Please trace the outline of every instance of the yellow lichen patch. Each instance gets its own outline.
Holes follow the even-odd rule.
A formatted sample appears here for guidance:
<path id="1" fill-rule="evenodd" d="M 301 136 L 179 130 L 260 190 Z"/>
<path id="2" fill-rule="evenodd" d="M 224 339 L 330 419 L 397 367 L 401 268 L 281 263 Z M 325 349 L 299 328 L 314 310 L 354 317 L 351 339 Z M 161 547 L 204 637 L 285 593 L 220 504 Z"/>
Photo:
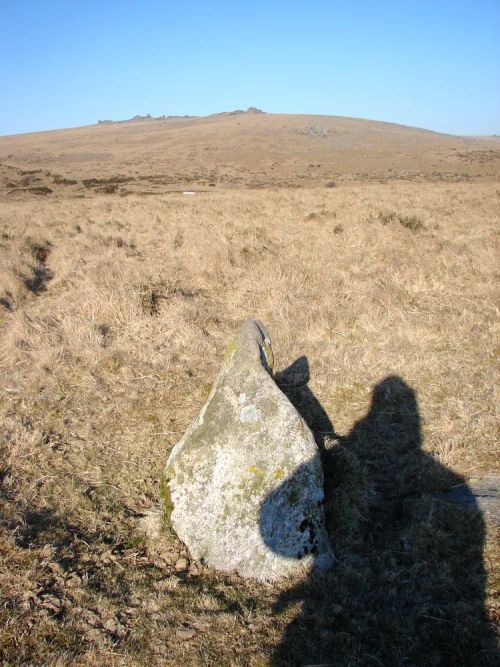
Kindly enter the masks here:
<path id="1" fill-rule="evenodd" d="M 252 494 L 261 491 L 266 481 L 266 472 L 263 470 L 255 466 L 251 466 L 247 469 L 251 476 L 250 478 L 244 479 L 240 482 L 239 488 L 240 488 L 244 498 L 248 497 L 248 494 Z"/>
<path id="2" fill-rule="evenodd" d="M 285 474 L 283 469 L 281 468 L 277 468 L 274 474 L 275 479 L 280 480 L 281 480 L 284 478 Z"/>
<path id="3" fill-rule="evenodd" d="M 230 341 L 226 348 L 225 352 L 224 357 L 225 360 L 229 359 L 234 352 L 236 351 L 237 347 L 237 345 L 235 341 Z"/>
<path id="4" fill-rule="evenodd" d="M 255 466 L 250 466 L 248 469 L 250 473 L 262 479 L 265 477 L 265 472 L 259 468 L 258 468 Z"/>
<path id="5" fill-rule="evenodd" d="M 272 371 L 274 367 L 274 357 L 271 345 L 265 343 L 262 345 L 262 349 L 264 353 L 267 365 L 268 368 Z"/>

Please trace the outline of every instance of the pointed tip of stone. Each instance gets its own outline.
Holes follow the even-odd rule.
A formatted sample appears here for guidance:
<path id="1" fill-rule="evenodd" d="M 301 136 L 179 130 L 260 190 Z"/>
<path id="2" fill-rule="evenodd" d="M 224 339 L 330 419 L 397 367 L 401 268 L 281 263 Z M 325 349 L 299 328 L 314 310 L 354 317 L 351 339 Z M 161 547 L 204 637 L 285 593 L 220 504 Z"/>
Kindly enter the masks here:
<path id="1" fill-rule="evenodd" d="M 274 366 L 274 355 L 270 336 L 264 324 L 260 320 L 255 319 L 245 321 L 241 328 L 238 340 L 240 350 L 242 354 L 248 362 L 262 365 L 266 370 L 272 374 Z"/>

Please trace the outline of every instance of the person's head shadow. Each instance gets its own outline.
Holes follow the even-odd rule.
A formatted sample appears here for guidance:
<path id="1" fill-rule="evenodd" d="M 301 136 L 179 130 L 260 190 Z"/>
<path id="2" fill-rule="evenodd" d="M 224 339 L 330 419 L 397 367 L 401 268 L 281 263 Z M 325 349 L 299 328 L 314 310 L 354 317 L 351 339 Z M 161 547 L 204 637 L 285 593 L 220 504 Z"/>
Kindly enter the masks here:
<path id="1" fill-rule="evenodd" d="M 438 493 L 464 482 L 463 478 L 444 466 L 422 449 L 421 420 L 415 392 L 401 377 L 389 376 L 374 387 L 370 407 L 366 416 L 355 424 L 347 436 L 338 436 L 327 414 L 308 386 L 310 369 L 304 356 L 274 379 L 313 431 L 323 466 L 325 494 L 324 506 L 326 527 L 336 556 L 336 563 L 330 572 L 320 577 L 314 576 L 280 595 L 273 613 L 287 615 L 290 605 L 302 602 L 302 612 L 287 626 L 271 661 L 272 665 L 289 666 L 319 663 L 340 667 L 349 665 L 497 665 L 499 657 L 484 608 L 485 573 L 482 558 L 485 531 L 484 522 L 478 509 L 458 507 L 442 502 L 437 498 Z M 282 487 L 297 482 L 292 478 L 283 482 Z"/>
<path id="2" fill-rule="evenodd" d="M 288 398 L 305 421 L 313 433 L 320 452 L 324 451 L 325 438 L 335 436 L 334 428 L 326 412 L 309 387 L 310 375 L 309 363 L 305 356 L 301 356 L 285 369 L 275 374 L 274 378 L 278 386 Z"/>

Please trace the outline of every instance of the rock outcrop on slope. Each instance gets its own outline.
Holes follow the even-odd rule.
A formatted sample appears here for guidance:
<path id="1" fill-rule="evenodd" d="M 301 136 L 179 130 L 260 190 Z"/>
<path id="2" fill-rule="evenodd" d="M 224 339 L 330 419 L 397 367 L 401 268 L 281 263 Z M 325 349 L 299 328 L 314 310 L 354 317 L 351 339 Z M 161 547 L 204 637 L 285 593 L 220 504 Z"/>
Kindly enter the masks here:
<path id="1" fill-rule="evenodd" d="M 313 566 L 328 568 L 334 562 L 323 520 L 323 477 L 319 453 L 312 433 L 302 418 L 272 379 L 273 354 L 269 337 L 263 325 L 257 321 L 249 321 L 244 324 L 237 340 L 228 346 L 225 362 L 203 408 L 182 439 L 174 448 L 167 462 L 163 487 L 166 506 L 172 526 L 193 557 L 216 569 L 262 580 L 273 580 Z"/>

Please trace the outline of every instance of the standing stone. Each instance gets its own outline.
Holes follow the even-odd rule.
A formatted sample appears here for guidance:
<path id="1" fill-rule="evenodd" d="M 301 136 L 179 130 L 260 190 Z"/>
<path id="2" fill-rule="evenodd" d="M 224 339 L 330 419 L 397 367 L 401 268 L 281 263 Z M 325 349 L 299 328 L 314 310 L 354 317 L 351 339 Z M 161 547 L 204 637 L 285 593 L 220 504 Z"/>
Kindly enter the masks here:
<path id="1" fill-rule="evenodd" d="M 273 355 L 270 340 L 264 327 L 259 321 L 246 321 L 238 339 L 228 345 L 224 364 L 204 406 L 168 459 L 162 484 L 167 512 L 172 526 L 193 557 L 216 569 L 262 580 L 273 580 L 313 566 L 328 568 L 334 561 L 324 525 L 322 504 L 323 496 L 323 475 L 318 449 L 310 429 L 272 379 Z"/>

